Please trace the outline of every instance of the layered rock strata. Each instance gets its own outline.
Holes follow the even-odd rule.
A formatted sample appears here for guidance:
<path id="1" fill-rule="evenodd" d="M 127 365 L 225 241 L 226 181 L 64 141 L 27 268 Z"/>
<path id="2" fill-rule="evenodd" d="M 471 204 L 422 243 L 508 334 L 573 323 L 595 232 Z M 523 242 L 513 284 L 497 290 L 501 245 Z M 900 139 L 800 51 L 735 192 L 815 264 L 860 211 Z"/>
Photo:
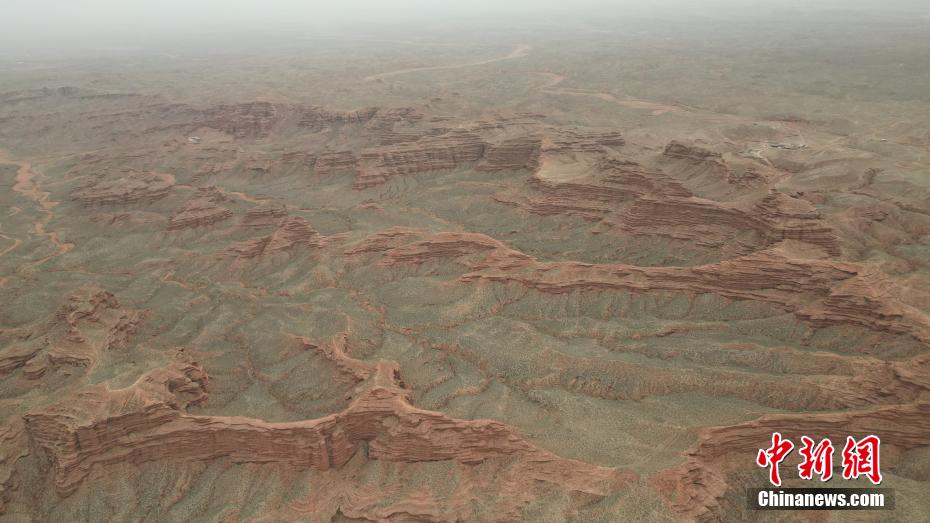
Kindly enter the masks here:
<path id="1" fill-rule="evenodd" d="M 127 175 L 106 178 L 90 186 L 73 191 L 70 198 L 87 207 L 149 203 L 163 198 L 169 194 L 174 184 L 173 176 L 167 174 L 134 172 Z"/>
<path id="2" fill-rule="evenodd" d="M 320 247 L 326 240 L 306 220 L 300 217 L 289 217 L 280 219 L 273 234 L 238 243 L 228 248 L 223 255 L 241 259 L 249 259 L 291 250 L 297 247 Z"/>
<path id="3" fill-rule="evenodd" d="M 723 262 L 693 267 L 643 267 L 619 264 L 597 264 L 574 262 L 540 262 L 486 235 L 473 233 L 438 233 L 421 240 L 388 250 L 381 261 L 382 265 L 419 264 L 442 259 L 460 258 L 472 269 L 460 278 L 466 282 L 486 281 L 515 282 L 548 293 L 586 292 L 611 289 L 632 292 L 668 291 L 694 294 L 709 293 L 732 299 L 759 301 L 780 307 L 819 324 L 854 324 L 874 330 L 910 335 L 925 342 L 930 341 L 930 325 L 924 315 L 889 296 L 875 291 L 880 285 L 877 273 L 856 264 L 823 260 L 798 260 L 784 254 L 780 246 Z"/>
<path id="4" fill-rule="evenodd" d="M 525 137 L 506 140 L 499 144 L 489 146 L 481 162 L 476 169 L 480 171 L 491 172 L 525 170 L 535 170 L 539 163 L 542 143 L 540 139 L 532 137 Z"/>
<path id="5" fill-rule="evenodd" d="M 198 189 L 194 196 L 187 202 L 183 208 L 171 217 L 167 227 L 168 231 L 173 231 L 214 225 L 233 217 L 232 211 L 219 205 L 229 200 L 217 188 L 212 187 Z"/>
<path id="6" fill-rule="evenodd" d="M 361 158 L 363 166 L 353 186 L 357 189 L 363 189 L 379 185 L 396 176 L 410 175 L 454 169 L 463 165 L 479 161 L 485 152 L 486 144 L 478 135 L 465 131 L 461 131 L 435 137 L 425 138 L 411 144 L 401 144 L 389 147 L 373 148 L 363 151 Z"/>
<path id="7" fill-rule="evenodd" d="M 773 432 L 781 432 L 784 437 L 797 441 L 803 436 L 829 439 L 835 442 L 844 441 L 847 436 L 859 438 L 872 434 L 881 434 L 882 450 L 885 454 L 893 449 L 904 450 L 930 445 L 930 403 L 887 406 L 869 410 L 818 414 L 802 414 L 768 415 L 747 423 L 724 427 L 711 427 L 700 430 L 697 444 L 687 451 L 685 463 L 679 467 L 659 474 L 651 479 L 677 512 L 688 519 L 712 521 L 729 489 L 727 473 L 745 464 L 733 463 L 733 456 L 752 456 L 770 438 Z"/>
<path id="8" fill-rule="evenodd" d="M 288 212 L 285 206 L 267 205 L 263 206 L 257 206 L 247 210 L 240 226 L 247 228 L 260 228 L 275 227 L 279 225 L 283 220 L 289 216 Z"/>
<path id="9" fill-rule="evenodd" d="M 168 368 L 149 373 L 125 389 L 111 390 L 104 385 L 90 386 L 66 401 L 26 414 L 26 429 L 33 442 L 48 453 L 54 463 L 56 487 L 61 495 L 71 495 L 88 475 L 111 464 L 170 460 L 197 461 L 224 458 L 243 463 L 278 463 L 323 471 L 344 466 L 364 444 L 369 459 L 412 463 L 428 461 L 453 461 L 467 465 L 500 458 L 520 460 L 527 475 L 560 488 L 600 497 L 635 480 L 632 474 L 561 458 L 536 447 L 503 423 L 486 420 L 466 421 L 414 407 L 400 380 L 396 363 L 369 364 L 349 357 L 343 335 L 320 345 L 301 340 L 339 365 L 359 383 L 352 402 L 346 410 L 323 418 L 297 422 L 273 423 L 251 418 L 189 415 L 184 409 L 206 401 L 207 375 L 196 363 L 180 358 Z"/>
<path id="10" fill-rule="evenodd" d="M 0 374 L 6 374 L 22 367 L 24 377 L 30 380 L 40 379 L 52 367 L 63 366 L 90 368 L 96 364 L 102 352 L 112 350 L 125 350 L 143 322 L 148 318 L 148 311 L 124 308 L 112 293 L 96 288 L 87 288 L 72 294 L 65 305 L 60 307 L 53 320 L 37 328 L 36 333 L 41 333 L 42 343 L 31 342 L 16 346 L 0 354 Z M 96 331 L 94 338 L 100 339 L 99 344 L 88 341 L 87 331 Z"/>

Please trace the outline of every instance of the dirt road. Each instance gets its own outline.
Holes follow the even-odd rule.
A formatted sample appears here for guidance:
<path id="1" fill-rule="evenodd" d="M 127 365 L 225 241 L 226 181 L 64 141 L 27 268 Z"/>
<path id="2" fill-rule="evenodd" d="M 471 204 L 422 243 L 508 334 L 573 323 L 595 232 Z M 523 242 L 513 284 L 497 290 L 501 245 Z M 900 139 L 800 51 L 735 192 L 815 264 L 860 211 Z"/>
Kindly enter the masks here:
<path id="1" fill-rule="evenodd" d="M 389 77 L 415 72 L 454 69 L 478 66 L 496 62 L 521 58 L 527 56 L 532 46 L 524 45 L 518 45 L 508 54 L 504 56 L 481 61 L 458 64 L 420 67 L 401 69 L 372 75 L 363 79 L 366 82 L 383 79 Z"/>
<path id="2" fill-rule="evenodd" d="M 646 100 L 629 98 L 621 98 L 609 93 L 592 91 L 574 88 L 555 88 L 565 80 L 565 76 L 556 73 L 546 72 L 534 72 L 533 74 L 544 77 L 549 80 L 539 88 L 541 91 L 549 94 L 593 97 L 629 108 L 650 110 L 654 116 L 671 112 L 685 111 L 689 110 L 686 106 L 665 104 Z"/>

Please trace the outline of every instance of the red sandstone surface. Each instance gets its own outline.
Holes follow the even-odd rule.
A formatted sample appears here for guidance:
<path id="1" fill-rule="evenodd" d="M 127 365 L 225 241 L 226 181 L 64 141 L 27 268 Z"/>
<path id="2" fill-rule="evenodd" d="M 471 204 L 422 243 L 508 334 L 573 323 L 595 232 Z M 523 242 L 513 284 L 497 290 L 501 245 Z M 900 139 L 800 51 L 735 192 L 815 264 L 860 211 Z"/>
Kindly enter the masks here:
<path id="1" fill-rule="evenodd" d="M 523 67 L 508 81 L 509 103 L 492 104 L 457 74 L 472 68 L 514 66 L 537 50 L 521 44 L 507 55 L 441 64 L 345 67 L 349 87 L 289 96 L 230 93 L 219 99 L 78 87 L 15 89 L 0 93 L 0 125 L 15 124 L 16 136 L 0 127 L 0 172 L 6 185 L 0 222 L 0 516 L 29 521 L 94 519 L 384 521 L 741 520 L 752 516 L 740 505 L 747 487 L 764 486 L 765 474 L 753 461 L 775 430 L 792 439 L 881 435 L 888 485 L 907 496 L 926 487 L 930 441 L 930 300 L 927 272 L 930 194 L 923 177 L 927 142 L 918 123 L 889 122 L 864 130 L 855 119 L 826 121 L 821 113 L 761 117 L 723 103 L 650 100 L 595 86 L 611 82 L 559 69 Z M 920 513 L 922 501 L 910 496 L 900 519 Z"/>

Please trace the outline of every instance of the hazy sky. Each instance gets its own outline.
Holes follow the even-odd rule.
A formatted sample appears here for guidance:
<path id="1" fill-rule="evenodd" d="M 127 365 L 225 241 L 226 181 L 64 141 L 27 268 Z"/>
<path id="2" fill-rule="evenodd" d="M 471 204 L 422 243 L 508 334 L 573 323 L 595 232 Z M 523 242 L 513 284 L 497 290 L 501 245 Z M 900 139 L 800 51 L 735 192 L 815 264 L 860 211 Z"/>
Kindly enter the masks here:
<path id="1" fill-rule="evenodd" d="M 75 47 L 116 44 L 142 46 L 182 36 L 205 35 L 255 37 L 303 28 L 310 30 L 364 30 L 374 27 L 408 25 L 413 29 L 456 20 L 473 21 L 487 20 L 494 23 L 519 23 L 551 16 L 610 17 L 639 15 L 676 17 L 697 15 L 716 16 L 725 14 L 760 15 L 781 9 L 872 9 L 876 11 L 907 9 L 930 12 L 928 0 L 518 0 L 206 0 L 0 0 L 3 28 L 0 32 L 0 46 Z"/>

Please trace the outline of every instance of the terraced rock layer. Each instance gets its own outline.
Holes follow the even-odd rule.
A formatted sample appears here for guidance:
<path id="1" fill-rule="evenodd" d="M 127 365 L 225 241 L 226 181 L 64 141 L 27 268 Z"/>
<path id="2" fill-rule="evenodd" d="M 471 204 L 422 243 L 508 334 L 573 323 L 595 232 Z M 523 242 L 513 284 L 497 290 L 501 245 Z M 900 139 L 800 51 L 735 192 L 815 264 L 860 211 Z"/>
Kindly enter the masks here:
<path id="1" fill-rule="evenodd" d="M 174 184 L 173 177 L 167 174 L 147 173 L 131 173 L 127 175 L 115 176 L 109 179 L 102 180 L 88 187 L 75 191 L 71 195 L 72 199 L 88 207 L 119 205 L 128 205 L 152 202 L 168 196 Z"/>
<path id="2" fill-rule="evenodd" d="M 196 194 L 186 203 L 184 207 L 171 218 L 168 224 L 168 230 L 179 230 L 214 225 L 233 217 L 232 211 L 219 205 L 228 200 L 224 195 L 215 188 L 198 189 Z"/>
<path id="3" fill-rule="evenodd" d="M 560 458 L 531 444 L 505 424 L 485 420 L 467 421 L 416 408 L 410 404 L 409 393 L 399 381 L 399 370 L 394 363 L 367 364 L 348 356 L 343 335 L 318 346 L 304 339 L 309 348 L 317 349 L 353 376 L 360 384 L 349 407 L 342 412 L 319 419 L 287 423 L 269 423 L 258 419 L 187 415 L 184 409 L 207 401 L 208 376 L 200 366 L 181 357 L 169 367 L 146 375 L 128 388 L 113 391 L 104 386 L 89 387 L 71 398 L 25 416 L 26 429 L 33 441 L 52 455 L 56 472 L 56 485 L 62 496 L 72 494 L 89 474 L 117 463 L 141 463 L 156 460 L 210 460 L 224 457 L 236 462 L 257 463 L 278 463 L 324 470 L 345 465 L 365 443 L 368 459 L 404 462 L 447 461 L 475 464 L 486 460 L 511 457 L 520 461 L 523 473 L 534 480 L 548 482 L 560 488 L 601 496 L 636 479 L 635 475 Z"/>
<path id="4" fill-rule="evenodd" d="M 739 466 L 732 463 L 732 456 L 755 452 L 759 447 L 758 441 L 763 440 L 774 432 L 780 432 L 786 438 L 796 440 L 812 434 L 835 441 L 844 441 L 848 435 L 858 438 L 881 433 L 883 451 L 887 455 L 893 448 L 900 451 L 930 445 L 930 403 L 887 406 L 870 410 L 839 413 L 794 415 L 769 415 L 741 425 L 707 428 L 701 432 L 698 443 L 686 453 L 686 464 L 652 479 L 680 514 L 693 519 L 712 519 L 728 489 L 726 472 Z"/>
<path id="5" fill-rule="evenodd" d="M 852 323 L 876 330 L 908 334 L 924 342 L 930 342 L 930 325 L 923 315 L 908 306 L 878 292 L 881 283 L 873 280 L 875 274 L 855 264 L 820 260 L 797 260 L 781 254 L 778 247 L 720 263 L 696 267 L 641 267 L 618 264 L 594 264 L 574 262 L 540 262 L 486 235 L 471 233 L 440 233 L 418 241 L 388 250 L 381 265 L 418 264 L 446 259 L 477 255 L 470 265 L 472 271 L 461 275 L 462 282 L 482 281 L 515 282 L 548 293 L 619 290 L 643 293 L 656 290 L 691 293 L 709 293 L 733 299 L 759 301 L 779 306 L 821 324 Z"/>
<path id="6" fill-rule="evenodd" d="M 446 91 L 420 104 L 353 108 L 259 100 L 198 105 L 168 102 L 156 96 L 52 88 L 0 93 L 0 121 L 22 128 L 22 149 L 56 142 L 63 152 L 0 165 L 8 185 L 0 232 L 0 289 L 7 300 L 0 314 L 0 506 L 22 519 L 79 519 L 93 495 L 107 518 L 132 519 L 120 505 L 129 497 L 156 519 L 250 519 L 246 505 L 268 507 L 270 518 L 473 521 L 535 519 L 734 519 L 731 501 L 756 468 L 752 459 L 774 431 L 834 438 L 878 432 L 887 448 L 888 479 L 897 488 L 919 488 L 930 417 L 930 297 L 924 289 L 925 241 L 930 225 L 916 171 L 923 158 L 914 138 L 880 143 L 871 136 L 908 127 L 902 123 L 840 136 L 807 118 L 761 120 L 575 88 L 553 88 L 568 77 L 548 72 L 549 83 L 529 107 L 552 107 L 552 115 L 467 108 L 471 98 Z M 641 119 L 583 118 L 558 110 L 555 97 L 645 111 Z M 150 500 L 152 479 L 165 481 L 168 500 Z M 190 513 L 200 492 L 215 493 L 211 507 Z M 401 81 L 365 83 L 399 96 Z M 53 482 L 57 491 L 32 495 Z"/>

